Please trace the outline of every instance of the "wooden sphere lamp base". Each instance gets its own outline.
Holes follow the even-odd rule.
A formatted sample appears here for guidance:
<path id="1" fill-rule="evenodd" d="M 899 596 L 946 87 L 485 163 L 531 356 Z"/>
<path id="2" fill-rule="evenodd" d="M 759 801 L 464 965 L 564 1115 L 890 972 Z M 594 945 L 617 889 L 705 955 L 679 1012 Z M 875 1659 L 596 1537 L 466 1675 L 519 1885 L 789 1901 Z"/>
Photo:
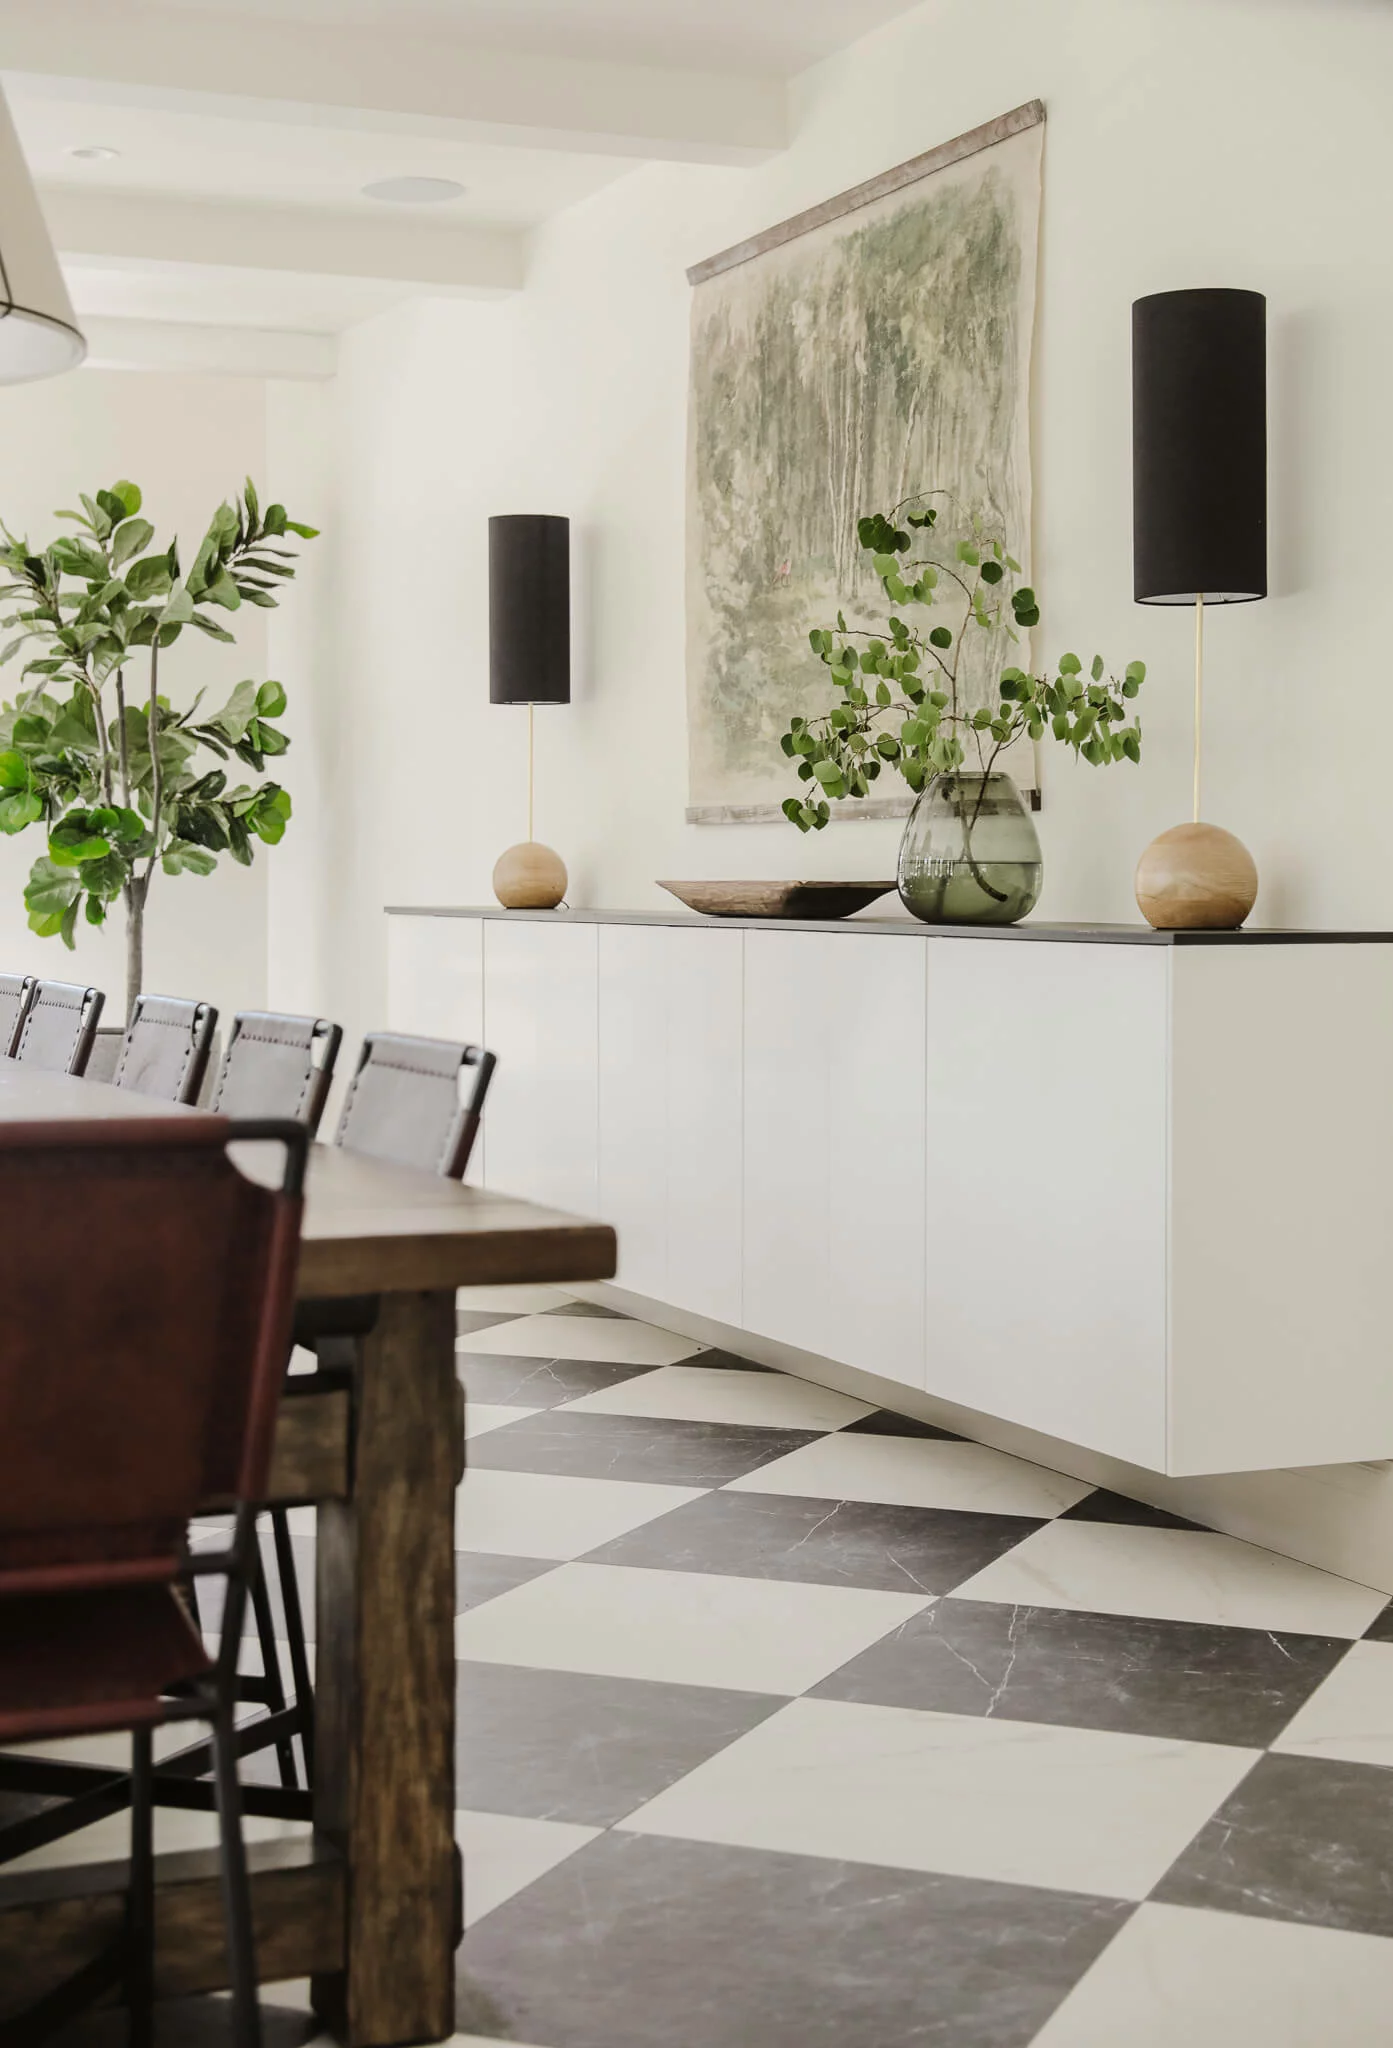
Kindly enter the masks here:
<path id="1" fill-rule="evenodd" d="M 1174 827 L 1158 836 L 1142 854 L 1135 875 L 1136 900 L 1145 918 L 1156 930 L 1238 929 L 1252 910 L 1258 890 L 1258 873 L 1253 859 L 1240 840 L 1222 828 L 1199 822 Z"/>
<path id="2" fill-rule="evenodd" d="M 564 898 L 568 883 L 567 869 L 559 855 L 543 844 L 529 840 L 509 849 L 500 856 L 493 871 L 492 884 L 497 899 L 506 909 L 549 909 L 557 907 Z"/>

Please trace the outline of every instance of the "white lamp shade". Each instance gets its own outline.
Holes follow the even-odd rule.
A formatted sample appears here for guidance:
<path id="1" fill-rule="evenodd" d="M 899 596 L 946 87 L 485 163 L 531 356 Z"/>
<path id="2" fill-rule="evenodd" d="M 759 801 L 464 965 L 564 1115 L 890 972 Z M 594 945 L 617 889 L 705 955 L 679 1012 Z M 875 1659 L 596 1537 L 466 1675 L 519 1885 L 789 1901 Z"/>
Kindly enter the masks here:
<path id="1" fill-rule="evenodd" d="M 4 96 L 0 91 L 0 383 L 18 383 L 64 372 L 77 366 L 86 354 L 86 343 L 77 326 L 68 294 Z"/>

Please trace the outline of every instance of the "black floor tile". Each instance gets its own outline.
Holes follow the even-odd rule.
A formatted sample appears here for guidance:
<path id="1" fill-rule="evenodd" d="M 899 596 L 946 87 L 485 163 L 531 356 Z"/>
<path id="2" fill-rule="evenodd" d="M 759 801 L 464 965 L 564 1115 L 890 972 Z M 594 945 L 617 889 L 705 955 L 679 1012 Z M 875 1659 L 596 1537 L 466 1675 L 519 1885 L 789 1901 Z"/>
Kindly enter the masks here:
<path id="1" fill-rule="evenodd" d="M 577 1300 L 545 1312 L 552 1315 L 619 1320 L 631 1320 L 624 1313 L 609 1307 L 589 1302 Z"/>
<path id="2" fill-rule="evenodd" d="M 520 1319 L 518 1312 L 506 1312 L 457 1309 L 456 1332 L 460 1336 L 472 1334 L 480 1330 L 500 1325 Z"/>
<path id="3" fill-rule="evenodd" d="M 987 1566 L 1043 1525 L 1032 1519 L 886 1505 L 720 1491 L 688 1503 L 612 1541 L 590 1555 L 591 1562 L 849 1586 L 899 1592 L 944 1593 Z"/>
<path id="4" fill-rule="evenodd" d="M 457 1353 L 456 1370 L 464 1382 L 467 1396 L 485 1404 L 510 1405 L 539 1409 L 551 1408 L 603 1390 L 654 1369 L 650 1366 L 594 1361 L 513 1357 L 506 1354 Z"/>
<path id="5" fill-rule="evenodd" d="M 472 1468 L 714 1487 L 744 1475 L 813 1441 L 820 1432 L 790 1431 L 748 1426 L 569 1411 L 549 1411 L 525 1417 L 476 1438 L 469 1448 Z"/>
<path id="6" fill-rule="evenodd" d="M 1262 1758 L 1167 1874 L 1152 1896 L 1167 1903 L 1302 1922 L 1386 1937 L 1393 1936 L 1393 1769 L 1275 1754 Z"/>
<path id="7" fill-rule="evenodd" d="M 463 1613 L 556 1568 L 555 1561 L 488 1553 L 458 1552 L 455 1558 L 455 1613 Z"/>
<path id="8" fill-rule="evenodd" d="M 1383 1642 L 1393 1642 L 1393 1601 L 1381 1611 L 1365 1633 L 1365 1639 Z"/>
<path id="9" fill-rule="evenodd" d="M 1140 1501 L 1100 1488 L 1067 1510 L 1060 1518 L 1147 1527 L 1200 1531 L 1203 1525 Z"/>
<path id="10" fill-rule="evenodd" d="M 775 1712 L 785 1700 L 751 1693 L 461 1661 L 457 1668 L 457 1807 L 605 1827 L 625 1817 Z"/>
<path id="11" fill-rule="evenodd" d="M 481 1921 L 464 1943 L 457 2023 L 463 2030 L 561 2048 L 940 2048 L 1024 2048 L 1133 1910 L 1116 1901 L 825 1860 L 616 1833 L 598 1839 Z"/>
<path id="12" fill-rule="evenodd" d="M 843 1433 L 865 1433 L 950 1441 L 964 1440 L 951 1432 L 909 1416 L 883 1409 L 876 1410 L 848 1425 Z"/>
<path id="13" fill-rule="evenodd" d="M 774 1370 L 721 1348 L 710 1348 L 682 1363 L 753 1373 L 768 1373 Z"/>
<path id="14" fill-rule="evenodd" d="M 812 1689 L 816 1695 L 859 1703 L 930 1710 L 1256 1748 L 1270 1744 L 1349 1648 L 1346 1642 L 1297 1635 L 1274 1636 L 1262 1631 L 946 1598 L 858 1656 Z"/>

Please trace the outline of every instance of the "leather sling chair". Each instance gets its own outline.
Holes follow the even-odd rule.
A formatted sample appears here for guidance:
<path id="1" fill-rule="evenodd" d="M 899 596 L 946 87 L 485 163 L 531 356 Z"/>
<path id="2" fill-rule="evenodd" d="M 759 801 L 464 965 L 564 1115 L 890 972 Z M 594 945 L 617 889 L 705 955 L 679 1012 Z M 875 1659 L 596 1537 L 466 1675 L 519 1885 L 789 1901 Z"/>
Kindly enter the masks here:
<path id="1" fill-rule="evenodd" d="M 101 991 L 72 984 L 42 979 L 35 982 L 12 1055 L 24 1065 L 79 1076 L 85 1073 L 105 999 Z"/>
<path id="2" fill-rule="evenodd" d="M 237 1655 L 249 1585 L 258 1567 L 254 1505 L 265 1493 L 293 1309 L 307 1136 L 296 1124 L 165 1118 L 0 1125 L 0 1282 L 6 1302 L 6 1338 L 0 1354 L 0 1743 L 39 1742 L 112 1731 L 133 1732 L 128 1908 L 113 1940 L 64 1982 L 27 1981 L 23 1953 L 11 1958 L 0 1986 L 0 2038 L 37 2042 L 114 1986 L 123 1989 L 134 2048 L 151 2042 L 154 1944 L 152 1809 L 168 1760 L 152 1765 L 152 1730 L 167 1723 L 201 1719 L 211 1725 L 236 2048 L 259 2048 L 261 2036 L 234 1730 Z M 210 1656 L 179 1591 L 191 1573 L 218 1573 L 227 1585 L 221 1641 Z M 48 1764 L 45 1793 L 105 1810 L 100 1790 L 115 1774 L 56 1759 Z M 275 1139 L 285 1150 L 281 1179 L 269 1188 L 246 1179 L 227 1154 L 229 1141 Z M 202 1501 L 235 1500 L 230 1544 L 190 1556 L 187 1525 Z M 0 1755 L 0 1790 L 13 1770 L 43 1774 L 42 1759 Z M 30 1846 L 23 1821 L 0 1836 L 0 1858 Z"/>
<path id="3" fill-rule="evenodd" d="M 210 1004 L 141 993 L 137 998 L 112 1078 L 115 1086 L 167 1101 L 190 1105 L 197 1103 L 206 1071 L 218 1013 Z"/>

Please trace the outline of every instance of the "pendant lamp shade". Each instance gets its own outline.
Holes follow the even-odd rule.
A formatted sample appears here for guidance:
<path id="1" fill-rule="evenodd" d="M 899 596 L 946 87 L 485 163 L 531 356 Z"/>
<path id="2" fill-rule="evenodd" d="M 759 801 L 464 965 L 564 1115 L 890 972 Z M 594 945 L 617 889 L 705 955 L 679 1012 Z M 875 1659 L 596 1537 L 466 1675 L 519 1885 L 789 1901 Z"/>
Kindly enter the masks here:
<path id="1" fill-rule="evenodd" d="M 1261 293 L 1232 289 L 1196 289 L 1160 293 L 1140 299 L 1133 305 L 1134 595 L 1139 603 L 1181 605 L 1250 602 L 1267 595 L 1266 507 L 1266 301 Z"/>
<path id="2" fill-rule="evenodd" d="M 490 702 L 497 704 L 562 704 L 570 702 L 570 599 L 569 520 L 553 515 L 502 515 L 489 518 L 490 644 Z"/>
<path id="3" fill-rule="evenodd" d="M 76 324 L 69 298 L 5 98 L 0 92 L 0 383 L 21 383 L 76 368 L 86 354 L 86 343 Z"/>

